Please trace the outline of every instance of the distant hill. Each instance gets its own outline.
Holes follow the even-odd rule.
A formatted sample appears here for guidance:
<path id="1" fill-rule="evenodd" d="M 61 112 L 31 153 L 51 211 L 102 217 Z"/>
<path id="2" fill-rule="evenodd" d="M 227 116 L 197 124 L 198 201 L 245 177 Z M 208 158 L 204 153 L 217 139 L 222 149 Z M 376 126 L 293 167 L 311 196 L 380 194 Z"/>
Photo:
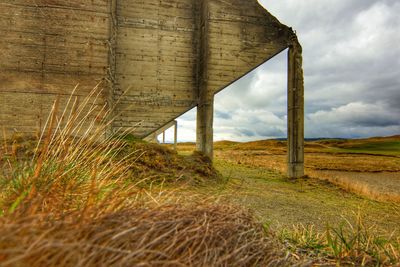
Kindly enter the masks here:
<path id="1" fill-rule="evenodd" d="M 333 138 L 309 138 L 305 139 L 305 153 L 316 152 L 341 153 L 374 154 L 398 156 L 400 155 L 400 135 L 394 135 L 396 136 L 376 137 L 357 139 Z M 215 150 L 268 150 L 269 152 L 280 153 L 286 153 L 287 142 L 287 138 L 279 138 L 275 139 L 270 139 L 246 142 L 241 142 L 226 140 L 213 142 Z M 179 147 L 184 150 L 193 151 L 195 147 L 195 143 L 189 142 L 179 143 Z"/>

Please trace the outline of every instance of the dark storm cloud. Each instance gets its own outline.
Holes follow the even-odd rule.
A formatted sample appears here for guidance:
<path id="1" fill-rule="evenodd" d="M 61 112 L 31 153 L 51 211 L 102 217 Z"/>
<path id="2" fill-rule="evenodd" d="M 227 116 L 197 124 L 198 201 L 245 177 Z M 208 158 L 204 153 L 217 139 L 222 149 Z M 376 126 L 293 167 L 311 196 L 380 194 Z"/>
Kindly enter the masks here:
<path id="1" fill-rule="evenodd" d="M 231 114 L 227 112 L 223 112 L 218 110 L 216 110 L 214 115 L 216 119 L 217 118 L 226 119 L 230 119 L 232 118 Z"/>
<path id="2" fill-rule="evenodd" d="M 302 1 L 293 0 L 275 1 L 259 1 L 283 22 L 296 29 L 303 46 L 304 58 L 306 109 L 307 118 L 306 125 L 306 133 L 315 137 L 322 134 L 321 129 L 338 135 L 347 134 L 351 128 L 352 136 L 364 136 L 400 133 L 400 45 L 400 19 L 398 15 L 400 11 L 400 2 L 396 0 L 338 0 L 334 1 L 322 0 L 314 0 Z"/>
<path id="3" fill-rule="evenodd" d="M 319 111 L 313 114 L 307 115 L 307 119 L 316 122 L 320 124 L 335 125 L 340 125 L 348 127 L 381 127 L 396 126 L 400 125 L 400 118 L 399 114 L 394 113 L 389 110 L 385 105 L 380 103 L 376 104 L 370 104 L 359 102 L 355 102 L 342 106 L 338 108 L 333 108 L 328 111 Z M 369 112 L 372 110 L 374 112 Z"/>
<path id="4" fill-rule="evenodd" d="M 256 134 L 252 131 L 248 129 L 238 128 L 240 129 L 235 129 L 235 130 L 239 136 L 252 137 L 256 136 L 254 135 Z"/>
<path id="5" fill-rule="evenodd" d="M 256 132 L 258 136 L 275 137 L 284 137 L 285 135 L 284 131 L 283 131 L 277 127 L 265 126 L 265 128 L 261 129 Z"/>
<path id="6" fill-rule="evenodd" d="M 263 137 L 274 138 L 281 137 L 285 136 L 285 134 L 282 130 L 277 127 L 273 126 L 263 125 L 263 127 L 258 129 L 255 129 L 255 131 L 251 129 L 237 128 L 235 130 L 239 136 L 248 137 Z"/>

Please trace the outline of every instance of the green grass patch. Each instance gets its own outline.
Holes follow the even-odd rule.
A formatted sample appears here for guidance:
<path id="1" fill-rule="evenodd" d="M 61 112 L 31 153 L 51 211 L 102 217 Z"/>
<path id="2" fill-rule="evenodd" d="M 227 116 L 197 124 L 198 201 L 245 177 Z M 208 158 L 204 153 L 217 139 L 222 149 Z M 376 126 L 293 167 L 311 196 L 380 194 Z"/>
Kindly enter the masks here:
<path id="1" fill-rule="evenodd" d="M 325 152 L 338 153 L 347 153 L 364 154 L 381 155 L 396 156 L 400 156 L 400 141 L 389 141 L 387 142 L 373 142 L 353 143 L 355 144 L 350 143 L 346 143 L 333 147 L 328 148 Z"/>
<path id="2" fill-rule="evenodd" d="M 367 151 L 365 152 L 372 151 L 377 151 L 392 152 L 396 152 L 400 153 L 400 142 L 396 141 L 391 141 L 393 142 L 371 142 L 359 144 L 352 145 L 345 148 L 346 149 L 354 150 L 359 151 Z"/>

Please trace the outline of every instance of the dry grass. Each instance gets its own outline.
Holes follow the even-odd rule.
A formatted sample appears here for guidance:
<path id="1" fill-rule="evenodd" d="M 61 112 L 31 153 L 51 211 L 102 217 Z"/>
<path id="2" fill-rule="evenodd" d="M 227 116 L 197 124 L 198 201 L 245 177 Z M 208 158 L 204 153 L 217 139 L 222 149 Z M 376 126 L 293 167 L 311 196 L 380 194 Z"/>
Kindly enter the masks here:
<path id="1" fill-rule="evenodd" d="M 186 156 L 179 155 L 177 152 L 165 146 L 161 146 L 157 144 L 151 144 L 140 142 L 128 142 L 129 144 L 128 149 L 121 155 L 128 153 L 133 150 L 136 151 L 139 156 L 135 155 L 130 158 L 136 162 L 131 169 L 133 178 L 146 178 L 151 177 L 152 182 L 158 181 L 177 184 L 178 182 L 181 183 L 200 184 L 205 182 L 210 183 L 219 181 L 221 177 L 212 165 L 212 163 L 209 158 L 197 152 L 192 153 Z"/>
<path id="2" fill-rule="evenodd" d="M 392 136 L 394 137 L 365 139 L 359 140 L 327 140 L 306 142 L 305 149 L 305 162 L 306 174 L 310 177 L 327 180 L 349 191 L 364 195 L 376 200 L 400 202 L 400 187 L 397 186 L 400 178 L 400 152 L 398 152 L 400 145 L 400 136 Z M 282 173 L 286 173 L 286 143 L 282 141 L 268 140 L 244 143 L 240 143 L 228 141 L 215 142 L 215 154 L 216 158 L 229 162 L 249 166 L 260 167 L 277 171 Z M 179 150 L 187 153 L 195 148 L 190 144 L 179 145 Z"/>
<path id="3" fill-rule="evenodd" d="M 363 195 L 375 200 L 384 201 L 400 202 L 400 189 L 399 184 L 400 180 L 400 158 L 381 156 L 354 155 L 332 154 L 333 153 L 319 154 L 314 153 L 312 154 L 306 154 L 305 161 L 306 173 L 309 177 L 327 180 L 332 183 L 339 186 L 348 191 Z M 286 156 L 270 154 L 270 152 L 256 151 L 225 150 L 215 152 L 216 157 L 233 163 L 264 168 L 277 171 L 281 173 L 286 173 Z"/>
<path id="4" fill-rule="evenodd" d="M 215 204 L 198 198 L 193 194 L 180 194 L 178 187 L 166 189 L 166 183 L 176 182 L 182 175 L 215 178 L 216 173 L 204 156 L 196 155 L 181 164 L 177 155 L 163 148 L 141 144 L 134 144 L 125 141 L 128 131 L 117 135 L 105 137 L 104 133 L 109 124 L 108 118 L 109 112 L 89 107 L 89 113 L 83 113 L 84 107 L 77 105 L 71 96 L 71 105 L 59 113 L 56 102 L 49 117 L 46 129 L 35 146 L 26 143 L 17 147 L 13 141 L 10 149 L 6 141 L 2 151 L 1 162 L 4 168 L 0 176 L 0 266 L 232 266 L 276 266 L 289 265 L 290 261 L 248 211 L 235 207 Z M 98 124 L 100 114 L 105 115 Z M 86 109 L 89 101 L 83 101 Z M 75 110 L 68 114 L 67 110 Z M 178 204 L 183 199 L 183 204 Z"/>
<path id="5" fill-rule="evenodd" d="M 126 146 L 120 139 L 111 137 L 105 138 L 104 133 L 109 124 L 105 123 L 98 125 L 97 121 L 92 118 L 96 109 L 92 104 L 86 114 L 81 112 L 87 108 L 87 104 L 91 96 L 96 90 L 80 105 L 71 97 L 69 102 L 63 111 L 58 112 L 58 100 L 54 104 L 47 123 L 47 127 L 39 139 L 30 160 L 14 158 L 18 153 L 13 153 L 11 159 L 5 155 L 2 161 L 5 167 L 4 175 L 1 180 L 2 192 L 1 202 L 2 214 L 12 214 L 16 212 L 26 215 L 51 212 L 62 214 L 81 210 L 82 216 L 88 207 L 99 204 L 105 205 L 109 200 L 116 190 L 121 190 L 124 178 L 129 172 L 129 164 L 126 158 L 116 160 L 116 156 Z M 105 113 L 102 108 L 97 115 Z M 69 109 L 75 111 L 67 114 Z"/>
<path id="6" fill-rule="evenodd" d="M 376 227 L 369 227 L 364 224 L 362 216 L 358 215 L 355 225 L 346 220 L 338 226 L 334 226 L 328 225 L 325 232 L 322 233 L 318 231 L 311 225 L 296 224 L 290 229 L 285 229 L 281 231 L 280 236 L 283 242 L 287 244 L 288 249 L 297 255 L 307 255 L 312 258 L 316 259 L 315 263 L 323 265 L 326 264 L 350 266 L 393 266 L 400 262 L 400 237 L 392 236 L 388 238 L 376 234 Z"/>
<path id="7" fill-rule="evenodd" d="M 313 177 L 317 177 L 320 179 L 324 179 L 334 184 L 339 186 L 349 192 L 353 192 L 367 197 L 374 200 L 389 202 L 400 203 L 400 176 L 399 172 L 375 172 L 371 173 L 365 172 L 353 172 L 331 171 L 309 171 L 310 175 Z"/>
<path id="8" fill-rule="evenodd" d="M 316 179 L 300 179 L 295 181 L 289 180 L 279 173 L 262 168 L 228 163 L 222 160 L 216 160 L 216 167 L 226 179 L 226 183 L 218 188 L 207 187 L 202 190 L 206 194 L 220 195 L 222 200 L 252 209 L 258 217 L 270 230 L 288 233 L 288 238 L 281 239 L 292 253 L 300 258 L 306 255 L 314 259 L 317 266 L 334 266 L 341 264 L 355 266 L 374 266 L 396 266 L 400 260 L 400 244 L 398 239 L 399 235 L 400 206 L 392 203 L 386 203 L 370 200 L 345 191 L 329 183 Z M 313 245 L 310 235 L 316 235 L 320 237 L 317 244 Z M 351 245 L 356 237 L 362 240 L 362 246 Z M 329 244 L 326 235 L 329 229 L 332 239 Z M 301 226 L 302 225 L 312 233 L 306 232 Z M 362 214 L 362 220 L 354 215 Z M 323 249 L 318 247 L 323 245 Z"/>
<path id="9" fill-rule="evenodd" d="M 306 155 L 306 165 L 308 169 L 315 170 L 331 170 L 353 172 L 400 172 L 400 158 L 395 157 L 381 156 L 376 155 L 342 154 L 320 153 L 315 153 Z"/>
<path id="10" fill-rule="evenodd" d="M 305 167 L 307 171 L 325 171 L 362 172 L 400 172 L 400 158 L 395 157 L 358 155 L 323 153 L 306 153 L 305 158 Z M 286 173 L 286 154 L 275 154 L 266 147 L 265 151 L 229 150 L 217 150 L 215 153 L 217 157 L 234 162 L 269 168 Z"/>
<path id="11" fill-rule="evenodd" d="M 3 266 L 188 266 L 281 266 L 288 265 L 288 261 L 276 250 L 277 244 L 268 240 L 261 226 L 254 223 L 252 216 L 240 209 L 223 206 L 180 207 L 175 205 L 152 208 L 141 208 L 137 207 L 110 213 L 100 216 L 91 216 L 83 221 L 76 220 L 73 214 L 62 221 L 47 217 L 31 217 L 18 220 L 0 219 L 0 256 Z"/>

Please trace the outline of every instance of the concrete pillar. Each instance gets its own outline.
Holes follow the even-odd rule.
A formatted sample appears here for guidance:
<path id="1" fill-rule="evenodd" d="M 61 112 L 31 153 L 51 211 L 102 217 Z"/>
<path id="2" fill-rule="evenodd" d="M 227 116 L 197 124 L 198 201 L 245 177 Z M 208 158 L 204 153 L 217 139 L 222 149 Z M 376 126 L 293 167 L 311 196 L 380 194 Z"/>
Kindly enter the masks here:
<path id="1" fill-rule="evenodd" d="M 210 13 L 209 8 L 210 4 L 210 0 L 197 1 L 200 3 L 200 17 L 198 26 L 200 30 L 198 38 L 201 40 L 199 44 L 199 53 L 200 57 L 198 61 L 198 72 L 197 81 L 198 97 L 197 116 L 196 139 L 196 150 L 202 153 L 212 159 L 213 155 L 213 123 L 214 101 L 214 92 L 208 83 L 209 69 L 208 69 L 210 60 L 209 57 L 210 53 L 209 40 L 209 19 Z"/>
<path id="2" fill-rule="evenodd" d="M 197 117 L 196 140 L 196 149 L 211 159 L 213 158 L 213 123 L 214 101 L 214 96 L 209 96 L 205 99 L 201 97 L 199 103 L 197 110 Z"/>
<path id="3" fill-rule="evenodd" d="M 288 56 L 288 124 L 288 174 L 289 178 L 299 178 L 304 176 L 304 82 L 302 64 L 302 49 L 296 37 L 289 49 Z"/>
<path id="4" fill-rule="evenodd" d="M 158 136 L 156 132 L 153 133 L 144 139 L 146 141 L 153 143 L 159 143 L 158 138 Z"/>
<path id="5" fill-rule="evenodd" d="M 177 133 L 178 127 L 176 119 L 174 122 L 174 149 L 176 152 L 177 148 Z"/>

